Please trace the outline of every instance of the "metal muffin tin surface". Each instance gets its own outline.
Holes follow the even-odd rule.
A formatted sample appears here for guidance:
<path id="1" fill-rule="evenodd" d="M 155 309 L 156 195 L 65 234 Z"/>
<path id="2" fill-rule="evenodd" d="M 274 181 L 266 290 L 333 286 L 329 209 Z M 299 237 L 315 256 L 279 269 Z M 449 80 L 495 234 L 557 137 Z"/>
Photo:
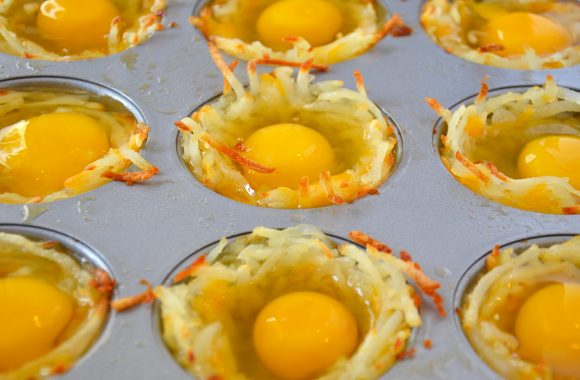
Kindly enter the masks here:
<path id="1" fill-rule="evenodd" d="M 390 0 L 389 9 L 401 14 L 414 31 L 410 37 L 386 39 L 364 55 L 333 66 L 329 72 L 317 75 L 317 80 L 341 79 L 354 89 L 353 71 L 358 68 L 365 77 L 370 98 L 393 116 L 401 131 L 403 142 L 402 158 L 393 174 L 380 189 L 379 195 L 365 197 L 352 204 L 305 210 L 265 209 L 239 203 L 223 197 L 200 184 L 181 163 L 176 151 L 177 130 L 172 124 L 221 91 L 222 78 L 210 58 L 205 40 L 188 22 L 196 1 L 170 0 L 165 22 L 176 22 L 178 27 L 158 33 L 143 44 L 119 54 L 95 60 L 64 63 L 27 60 L 5 55 L 0 56 L 0 79 L 36 76 L 62 76 L 95 82 L 124 94 L 135 104 L 151 127 L 150 136 L 142 154 L 160 169 L 160 174 L 147 183 L 130 187 L 120 183 L 111 183 L 77 197 L 53 203 L 29 207 L 29 217 L 23 221 L 24 206 L 0 205 L 0 223 L 26 223 L 55 230 L 80 240 L 105 258 L 120 285 L 116 296 L 127 296 L 144 290 L 138 283 L 143 277 L 157 285 L 187 256 L 219 238 L 248 231 L 257 226 L 286 227 L 302 223 L 312 224 L 331 234 L 345 237 L 352 229 L 360 229 L 398 249 L 407 249 L 429 275 L 441 282 L 448 318 L 441 319 L 427 301 L 422 313 L 424 320 L 414 341 L 417 351 L 415 358 L 397 363 L 383 378 L 429 379 L 448 378 L 492 379 L 496 377 L 467 346 L 453 318 L 453 296 L 464 273 L 485 253 L 495 245 L 543 235 L 580 233 L 580 216 L 543 215 L 503 206 L 475 194 L 453 179 L 441 164 L 433 145 L 433 129 L 438 118 L 424 102 L 424 97 L 434 97 L 447 107 L 478 92 L 483 75 L 490 75 L 490 87 L 527 86 L 544 82 L 546 75 L 553 75 L 560 86 L 578 87 L 579 67 L 540 71 L 518 71 L 479 65 L 448 54 L 432 42 L 419 25 L 420 1 Z M 114 314 L 97 347 L 89 352 L 63 379 L 191 379 L 170 357 L 156 332 L 153 309 L 147 306 L 120 314 Z M 431 351 L 421 347 L 424 338 L 434 341 Z M 238 69 L 239 77 L 245 82 L 244 70 Z"/>

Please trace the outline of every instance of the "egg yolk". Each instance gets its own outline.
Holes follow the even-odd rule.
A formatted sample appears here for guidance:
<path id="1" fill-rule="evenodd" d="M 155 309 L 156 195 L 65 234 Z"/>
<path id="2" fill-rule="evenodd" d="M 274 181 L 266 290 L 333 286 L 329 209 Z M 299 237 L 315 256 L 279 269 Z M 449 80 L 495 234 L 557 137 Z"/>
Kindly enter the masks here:
<path id="1" fill-rule="evenodd" d="M 46 0 L 42 4 L 37 16 L 37 26 L 43 37 L 53 42 L 55 46 L 71 53 L 80 53 L 86 50 L 104 50 L 107 46 L 107 36 L 110 30 L 112 20 L 121 15 L 112 0 L 93 0 L 89 1 L 69 0 Z"/>
<path id="2" fill-rule="evenodd" d="M 572 44 L 572 38 L 567 29 L 557 22 L 543 16 L 531 13 L 521 12 L 516 12 L 497 16 L 486 23 L 481 30 L 479 41 L 480 46 L 495 45 L 501 45 L 504 49 L 496 52 L 496 54 L 507 57 L 512 56 L 520 56 L 524 54 L 526 48 L 532 48 L 539 55 L 548 55 L 564 49 Z"/>
<path id="3" fill-rule="evenodd" d="M 335 165 L 335 157 L 331 146 L 324 136 L 314 130 L 298 124 L 277 124 L 262 128 L 253 133 L 243 144 L 249 149 L 245 154 L 246 157 L 264 166 L 276 169 L 271 173 L 260 173 L 248 168 L 244 168 L 246 178 L 253 187 L 260 189 L 272 189 L 280 187 L 298 188 L 301 178 L 307 176 L 311 182 L 317 182 L 321 173 L 327 171 L 331 171 Z"/>
<path id="4" fill-rule="evenodd" d="M 275 299 L 265 306 L 259 314 L 254 324 L 253 339 L 256 351 L 265 366 L 274 374 L 282 379 L 293 380 L 300 380 L 312 378 L 319 374 L 341 357 L 348 357 L 356 349 L 358 338 L 357 324 L 351 312 L 340 302 L 328 296 L 313 292 L 297 292 L 287 294 Z"/>
<path id="5" fill-rule="evenodd" d="M 522 358 L 533 362 L 545 364 L 551 367 L 553 372 L 561 376 L 570 376 L 574 378 L 580 373 L 580 284 L 552 284 L 541 289 L 530 296 L 521 307 L 516 319 L 515 332 L 520 344 L 518 351 Z"/>
<path id="6" fill-rule="evenodd" d="M 518 170 L 521 177 L 526 178 L 545 176 L 567 177 L 573 187 L 580 190 L 580 137 L 565 135 L 558 136 L 552 135 L 538 138 L 527 143 L 520 153 L 518 159 Z"/>
<path id="7" fill-rule="evenodd" d="M 5 278 L 0 280 L 0 372 L 18 368 L 24 364 L 41 356 L 54 348 L 59 336 L 73 317 L 74 305 L 70 297 L 57 288 L 41 280 L 30 278 Z"/>
<path id="8" fill-rule="evenodd" d="M 333 41 L 342 28 L 343 22 L 342 14 L 332 3 L 322 0 L 283 0 L 275 2 L 266 8 L 260 15 L 257 22 L 257 31 L 261 41 L 273 49 L 283 51 L 293 46 L 283 40 L 287 37 L 301 37 L 305 39 L 314 47 L 324 45 Z"/>
<path id="9" fill-rule="evenodd" d="M 62 190 L 65 182 L 68 178 L 82 172 L 87 165 L 104 156 L 110 148 L 108 134 L 101 124 L 91 117 L 74 113 L 49 113 L 29 119 L 25 129 L 23 149 L 8 158 L 6 164 L 7 170 L 2 176 L 2 185 L 7 191 L 30 197 L 47 195 Z"/>

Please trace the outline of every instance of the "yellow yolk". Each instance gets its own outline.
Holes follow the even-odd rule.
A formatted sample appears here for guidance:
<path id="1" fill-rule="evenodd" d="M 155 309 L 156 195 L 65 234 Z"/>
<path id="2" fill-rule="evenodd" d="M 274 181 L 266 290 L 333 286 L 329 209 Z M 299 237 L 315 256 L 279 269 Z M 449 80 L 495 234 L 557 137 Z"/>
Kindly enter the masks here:
<path id="1" fill-rule="evenodd" d="M 283 0 L 275 2 L 265 9 L 260 15 L 257 22 L 257 31 L 261 41 L 273 49 L 282 51 L 289 49 L 292 45 L 282 40 L 287 37 L 301 37 L 305 39 L 314 47 L 324 45 L 333 41 L 342 28 L 343 20 L 341 12 L 330 2 L 322 0 Z"/>
<path id="2" fill-rule="evenodd" d="M 5 278 L 0 280 L 0 372 L 18 368 L 24 364 L 39 357 L 53 349 L 59 336 L 73 317 L 74 306 L 70 297 L 55 287 L 43 281 L 30 278 Z"/>
<path id="3" fill-rule="evenodd" d="M 272 189 L 280 187 L 298 188 L 301 179 L 305 176 L 309 178 L 310 183 L 318 182 L 321 172 L 331 171 L 335 165 L 335 157 L 331 146 L 324 136 L 314 130 L 298 124 L 278 124 L 262 128 L 253 133 L 244 143 L 249 150 L 245 153 L 246 157 L 264 166 L 276 169 L 271 173 L 260 173 L 244 167 L 245 175 L 251 185 L 259 189 Z"/>
<path id="4" fill-rule="evenodd" d="M 521 177 L 528 178 L 543 176 L 550 176 L 565 177 L 569 178 L 571 185 L 580 190 L 580 137 L 565 135 L 558 136 L 553 135 L 538 138 L 528 143 L 522 150 L 519 155 L 518 162 L 518 169 Z"/>
<path id="5" fill-rule="evenodd" d="M 254 324 L 253 339 L 256 352 L 266 367 L 275 375 L 283 379 L 292 380 L 302 380 L 311 378 L 319 374 L 341 357 L 348 357 L 356 349 L 358 337 L 357 324 L 352 314 L 343 304 L 328 296 L 313 292 L 297 292 L 284 295 L 270 302 L 259 314 Z"/>
<path id="6" fill-rule="evenodd" d="M 30 197 L 47 195 L 63 189 L 65 181 L 70 177 L 82 172 L 87 165 L 104 156 L 110 147 L 108 135 L 105 129 L 95 119 L 81 114 L 69 113 L 51 113 L 29 119 L 24 135 L 24 149 L 9 157 L 6 163 L 7 168 L 6 173 L 1 173 L 6 183 L 1 184 L 9 190 L 7 191 Z"/>
<path id="7" fill-rule="evenodd" d="M 43 37 L 53 42 L 55 46 L 61 49 L 65 49 L 70 53 L 80 53 L 86 50 L 104 50 L 107 46 L 107 36 L 110 30 L 112 20 L 120 15 L 118 9 L 111 0 L 93 0 L 89 1 L 69 0 L 46 0 L 41 5 L 37 18 L 37 25 Z"/>
<path id="8" fill-rule="evenodd" d="M 520 344 L 518 351 L 522 358 L 533 362 L 546 364 L 551 367 L 555 374 L 574 377 L 580 373 L 580 284 L 554 284 L 545 287 L 530 296 L 521 308 L 516 318 L 515 332 Z"/>
<path id="9" fill-rule="evenodd" d="M 572 44 L 572 38 L 568 30 L 558 23 L 550 19 L 533 13 L 517 12 L 497 16 L 486 23 L 481 30 L 481 35 L 479 39 L 480 46 L 495 45 L 501 45 L 506 49 L 496 52 L 496 54 L 507 57 L 512 56 L 519 56 L 525 53 L 525 48 L 533 48 L 538 55 L 548 55 L 564 49 Z"/>

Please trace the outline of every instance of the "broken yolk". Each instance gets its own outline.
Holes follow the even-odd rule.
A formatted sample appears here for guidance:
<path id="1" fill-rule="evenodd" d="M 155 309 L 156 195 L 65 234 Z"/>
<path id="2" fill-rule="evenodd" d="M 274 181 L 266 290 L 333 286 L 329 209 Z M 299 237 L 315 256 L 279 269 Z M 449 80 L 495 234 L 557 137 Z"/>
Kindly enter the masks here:
<path id="1" fill-rule="evenodd" d="M 349 356 L 356 349 L 358 338 L 357 322 L 351 312 L 340 302 L 328 296 L 313 292 L 297 292 L 287 294 L 275 299 L 265 306 L 259 314 L 254 324 L 253 339 L 256 351 L 265 366 L 274 374 L 280 378 L 287 380 L 300 380 L 309 379 L 318 375 L 340 358 Z"/>
<path id="2" fill-rule="evenodd" d="M 343 20 L 341 12 L 330 2 L 322 0 L 282 0 L 275 2 L 265 9 L 260 15 L 257 22 L 257 31 L 261 41 L 275 50 L 284 51 L 291 47 L 289 43 L 282 40 L 288 37 L 302 37 L 315 47 L 327 44 L 333 41 L 342 28 Z"/>
<path id="3" fill-rule="evenodd" d="M 538 138 L 531 141 L 523 148 L 519 155 L 518 162 L 518 169 L 521 177 L 526 178 L 545 176 L 567 177 L 573 187 L 580 190 L 580 138 L 575 136 L 565 135 L 552 135 Z"/>
<path id="4" fill-rule="evenodd" d="M 6 162 L 3 185 L 10 192 L 29 197 L 48 195 L 63 189 L 68 178 L 80 173 L 91 163 L 104 156 L 110 148 L 108 134 L 101 124 L 93 118 L 82 114 L 70 113 L 50 113 L 28 119 L 21 148 L 17 153 L 10 155 Z"/>
<path id="5" fill-rule="evenodd" d="M 568 378 L 575 378 L 580 372 L 580 284 L 562 284 L 558 283 L 546 286 L 533 294 L 525 301 L 517 316 L 515 328 L 515 332 L 520 344 L 518 351 L 521 357 L 527 360 L 548 365 L 555 374 Z"/>
<path id="6" fill-rule="evenodd" d="M 531 48 L 539 55 L 546 55 L 554 53 L 564 49 L 572 44 L 572 38 L 567 29 L 557 22 L 543 16 L 531 13 L 521 12 L 516 12 L 497 16 L 488 21 L 480 31 L 481 33 L 479 40 L 479 46 L 498 45 L 504 48 L 494 53 L 505 57 L 514 56 L 520 56 L 524 54 L 526 48 Z"/>
<path id="7" fill-rule="evenodd" d="M 74 311 L 74 304 L 70 297 L 57 288 L 41 280 L 30 278 L 5 278 L 0 280 L 0 372 L 16 369 L 28 362 L 40 357 L 50 351 L 56 346 L 58 338 L 73 317 Z"/>
<path id="8" fill-rule="evenodd" d="M 248 168 L 244 168 L 245 176 L 251 185 L 259 189 L 272 189 L 280 187 L 287 187 L 293 189 L 298 188 L 302 178 L 307 176 L 311 184 L 318 181 L 321 173 L 332 170 L 335 165 L 335 157 L 330 143 L 317 131 L 298 124 L 284 123 L 262 128 L 253 133 L 243 144 L 249 149 L 245 154 L 246 157 L 264 166 L 276 169 L 271 173 L 260 173 Z"/>
<path id="9" fill-rule="evenodd" d="M 37 25 L 43 37 L 53 42 L 55 46 L 70 53 L 80 53 L 86 50 L 104 50 L 107 46 L 107 36 L 110 31 L 112 20 L 121 15 L 112 0 L 92 0 L 88 3 L 84 1 L 74 0 L 46 0 L 41 5 L 37 18 Z"/>

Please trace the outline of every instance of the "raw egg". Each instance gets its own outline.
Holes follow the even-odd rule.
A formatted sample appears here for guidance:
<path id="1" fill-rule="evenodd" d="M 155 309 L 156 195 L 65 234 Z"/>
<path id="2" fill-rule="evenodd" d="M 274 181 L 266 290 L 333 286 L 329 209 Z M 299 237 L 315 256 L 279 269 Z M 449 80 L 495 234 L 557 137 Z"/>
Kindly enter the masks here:
<path id="1" fill-rule="evenodd" d="M 572 43 L 572 38 L 569 31 L 565 27 L 549 18 L 531 13 L 521 12 L 514 12 L 495 17 L 485 23 L 481 30 L 481 35 L 479 39 L 479 45 L 484 46 L 496 45 L 500 47 L 496 53 L 503 56 L 520 56 L 524 54 L 526 49 L 532 49 L 539 55 L 546 55 L 555 53 L 569 47 Z"/>
<path id="2" fill-rule="evenodd" d="M 413 282 L 417 283 L 419 289 L 428 289 L 440 312 L 444 314 L 437 291 L 439 284 L 427 277 L 413 261 L 400 259 L 396 254 L 385 254 L 385 245 L 359 231 L 353 231 L 349 236 L 360 244 L 374 242 L 365 249 L 346 241 L 332 239 L 313 226 L 303 225 L 281 230 L 258 227 L 251 233 L 229 239 L 224 239 L 186 261 L 170 274 L 166 283 L 153 289 L 158 301 L 163 339 L 176 361 L 196 379 L 210 378 L 268 380 L 274 379 L 304 380 L 348 378 L 357 379 L 377 379 L 396 363 L 397 356 L 404 350 L 413 329 L 421 324 Z"/>
<path id="3" fill-rule="evenodd" d="M 580 373 L 580 284 L 571 283 L 567 284 L 559 284 L 549 285 L 537 291 L 527 298 L 517 314 L 515 325 L 515 334 L 519 341 L 518 353 L 523 359 L 548 365 L 555 374 L 572 377 Z"/>
<path id="4" fill-rule="evenodd" d="M 91 59 L 117 53 L 140 44 L 156 32 L 162 30 L 163 12 L 167 6 L 167 0 L 139 0 L 128 2 L 124 0 L 93 0 L 89 2 L 76 0 L 28 0 L 24 3 L 20 1 L 4 2 L 0 10 L 0 52 L 30 59 L 57 61 L 65 61 Z"/>
<path id="5" fill-rule="evenodd" d="M 552 135 L 538 138 L 527 143 L 521 151 L 518 158 L 518 169 L 522 178 L 531 178 L 545 176 L 554 176 L 568 178 L 572 186 L 580 190 L 580 137 L 576 136 L 558 136 Z"/>
<path id="6" fill-rule="evenodd" d="M 223 95 L 195 111 L 191 116 L 178 121 L 176 125 L 181 132 L 180 145 L 183 159 L 197 179 L 207 187 L 233 200 L 264 207 L 287 208 L 309 208 L 351 202 L 368 194 L 375 194 L 378 188 L 389 176 L 396 162 L 397 138 L 394 123 L 369 99 L 359 76 L 357 91 L 346 89 L 341 81 L 314 83 L 314 77 L 306 74 L 309 69 L 305 64 L 298 75 L 290 67 L 278 67 L 271 73 L 260 75 L 254 68 L 249 71 L 250 88 L 245 88 L 232 72 L 222 72 L 229 79 Z M 212 56 L 221 68 L 227 67 L 214 45 L 210 45 Z"/>
<path id="7" fill-rule="evenodd" d="M 342 357 L 348 357 L 355 349 L 357 345 L 357 323 L 351 312 L 342 304 L 331 297 L 315 292 L 297 292 L 281 296 L 267 304 L 260 312 L 255 322 L 253 332 L 253 341 L 258 355 L 267 368 L 280 378 L 291 380 L 301 380 L 313 378 Z"/>
<path id="8" fill-rule="evenodd" d="M 99 334 L 108 314 L 108 304 L 114 284 L 106 271 L 92 266 L 89 262 L 81 264 L 65 249 L 54 242 L 35 241 L 19 235 L 0 232 L 0 378 L 13 379 L 43 378 L 59 374 L 73 366 L 75 362 L 90 346 Z"/>
<path id="9" fill-rule="evenodd" d="M 580 40 L 576 28 L 580 15 L 580 4 L 576 1 L 565 0 L 557 1 L 489 1 L 467 0 L 429 0 L 424 5 L 421 17 L 421 23 L 433 40 L 448 52 L 465 59 L 487 65 L 517 69 L 552 69 L 573 66 L 580 63 Z"/>
<path id="10" fill-rule="evenodd" d="M 514 207 L 537 212 L 556 214 L 580 214 L 580 114 L 576 111 L 580 105 L 579 98 L 574 90 L 558 87 L 552 78 L 548 77 L 544 86 L 509 92 L 503 91 L 495 96 L 488 96 L 487 84 L 483 83 L 481 93 L 475 97 L 475 104 L 462 105 L 452 112 L 445 109 L 433 99 L 426 100 L 443 119 L 440 150 L 442 161 L 457 180 L 475 192 L 495 201 Z"/>
<path id="11" fill-rule="evenodd" d="M 326 138 L 318 132 L 310 128 L 296 124 L 284 123 L 261 128 L 248 137 L 244 142 L 247 148 L 246 157 L 269 167 L 275 168 L 274 172 L 264 174 L 248 168 L 244 168 L 246 178 L 257 189 L 269 190 L 281 187 L 297 188 L 302 178 L 306 177 L 312 182 L 318 181 L 321 174 L 328 171 L 332 171 L 335 165 L 334 153 L 330 144 Z"/>
<path id="12" fill-rule="evenodd" d="M 0 304 L 4 306 L 0 310 L 0 334 L 2 338 L 0 342 L 0 372 L 16 369 L 29 361 L 36 359 L 47 353 L 54 347 L 54 343 L 72 319 L 75 307 L 71 298 L 66 294 L 54 286 L 44 281 L 26 277 L 19 277 L 15 278 L 0 278 Z"/>
<path id="13" fill-rule="evenodd" d="M 211 41 L 221 50 L 244 60 L 267 58 L 300 63 L 312 59 L 315 65 L 327 65 L 353 58 L 373 47 L 376 43 L 405 23 L 397 14 L 388 19 L 387 12 L 379 1 L 355 0 L 211 0 L 206 3 L 197 16 L 192 18 L 192 23 Z"/>
<path id="14" fill-rule="evenodd" d="M 104 156 L 110 150 L 109 136 L 103 125 L 95 119 L 82 114 L 72 113 L 49 113 L 29 119 L 26 123 L 22 149 L 8 157 L 4 164 L 9 170 L 10 180 L 6 180 L 5 188 L 7 192 L 17 193 L 27 197 L 45 196 L 63 189 L 67 179 L 83 171 L 86 166 Z"/>
<path id="15" fill-rule="evenodd" d="M 73 53 L 80 53 L 86 50 L 104 50 L 107 46 L 107 39 L 113 20 L 121 15 L 116 6 L 111 0 L 92 0 L 90 6 L 77 0 L 46 0 L 41 5 L 37 17 L 37 26 L 43 36 L 54 43 L 60 49 Z"/>
<path id="16" fill-rule="evenodd" d="M 562 380 L 575 379 L 580 372 L 580 266 L 575 258 L 580 251 L 580 235 L 562 243 L 544 246 L 532 245 L 517 249 L 496 247 L 486 259 L 486 267 L 466 292 L 461 314 L 464 332 L 480 357 L 503 378 L 510 379 L 532 378 Z"/>
<path id="17" fill-rule="evenodd" d="M 256 26 L 260 40 L 270 47 L 276 50 L 286 50 L 292 46 L 283 39 L 290 37 L 301 37 L 307 40 L 311 46 L 315 47 L 327 44 L 333 41 L 342 29 L 343 17 L 339 9 L 331 2 L 324 0 L 280 0 L 271 4 L 259 15 Z"/>
<path id="18" fill-rule="evenodd" d="M 65 90 L 59 91 L 40 89 L 6 90 L 0 95 L 0 103 L 7 105 L 0 111 L 0 203 L 49 202 L 77 195 L 91 190 L 112 180 L 138 182 L 149 178 L 158 171 L 138 154 L 147 138 L 149 127 L 138 123 L 134 116 L 119 103 L 102 98 L 94 98 L 86 92 Z M 122 174 L 133 162 L 144 171 L 130 174 Z"/>

